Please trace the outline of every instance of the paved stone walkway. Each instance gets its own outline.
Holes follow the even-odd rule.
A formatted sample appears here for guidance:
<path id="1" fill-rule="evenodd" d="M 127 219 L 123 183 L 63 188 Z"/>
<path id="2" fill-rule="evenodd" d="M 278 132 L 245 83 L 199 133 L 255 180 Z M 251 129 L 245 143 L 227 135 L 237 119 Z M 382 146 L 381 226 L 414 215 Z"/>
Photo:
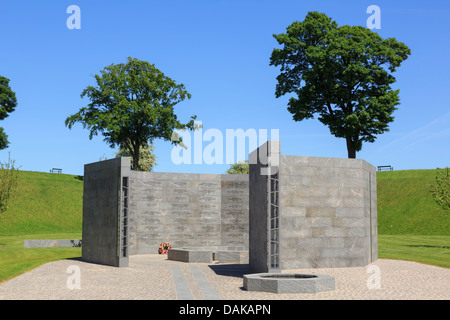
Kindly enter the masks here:
<path id="1" fill-rule="evenodd" d="M 366 267 L 318 269 L 299 269 L 282 271 L 289 272 L 327 274 L 335 277 L 335 290 L 311 294 L 277 294 L 261 292 L 249 292 L 244 289 L 242 275 L 248 273 L 248 265 L 218 264 L 195 263 L 191 264 L 167 260 L 165 255 L 136 255 L 130 257 L 130 266 L 126 268 L 118 268 L 88 263 L 77 260 L 64 260 L 48 263 L 0 285 L 0 300 L 16 299 L 21 300 L 51 299 L 56 300 L 112 299 L 183 300 L 268 300 L 312 300 L 330 299 L 351 300 L 377 299 L 428 300 L 450 300 L 450 269 L 436 267 L 412 262 L 380 259 Z M 373 270 L 378 270 L 380 275 L 380 288 L 368 289 L 375 283 Z M 79 273 L 79 281 L 73 281 Z"/>

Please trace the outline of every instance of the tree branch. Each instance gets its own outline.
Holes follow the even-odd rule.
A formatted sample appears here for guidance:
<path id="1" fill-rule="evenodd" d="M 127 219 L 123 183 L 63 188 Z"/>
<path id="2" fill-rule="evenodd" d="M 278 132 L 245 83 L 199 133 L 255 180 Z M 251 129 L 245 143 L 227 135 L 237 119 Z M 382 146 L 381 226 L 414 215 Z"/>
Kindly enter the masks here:
<path id="1" fill-rule="evenodd" d="M 327 102 L 327 107 L 330 115 L 333 116 L 334 116 L 333 110 L 332 110 L 330 102 Z"/>

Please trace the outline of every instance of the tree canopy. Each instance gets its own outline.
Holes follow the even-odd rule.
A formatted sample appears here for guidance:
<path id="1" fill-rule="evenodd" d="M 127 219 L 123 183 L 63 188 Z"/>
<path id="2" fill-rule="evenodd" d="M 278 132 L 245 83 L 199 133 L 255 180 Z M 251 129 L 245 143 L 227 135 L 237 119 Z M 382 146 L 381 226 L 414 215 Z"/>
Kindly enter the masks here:
<path id="1" fill-rule="evenodd" d="M 76 122 L 82 123 L 84 127 L 90 130 L 89 139 L 100 132 L 104 137 L 104 141 L 108 143 L 111 148 L 119 147 L 127 150 L 133 159 L 133 168 L 140 171 L 139 156 L 141 148 L 151 145 L 155 139 L 162 139 L 176 144 L 180 141 L 171 141 L 172 134 L 175 129 L 186 129 L 193 130 L 196 116 L 192 116 L 190 121 L 183 123 L 179 121 L 174 111 L 174 106 L 180 102 L 191 97 L 183 84 L 178 84 L 173 80 L 165 75 L 152 64 L 136 59 L 128 58 L 127 63 L 113 64 L 100 71 L 100 75 L 95 75 L 97 86 L 89 86 L 82 92 L 81 97 L 88 97 L 91 101 L 87 107 L 80 108 L 79 112 L 67 118 L 65 124 L 70 130 Z"/>
<path id="2" fill-rule="evenodd" d="M 0 120 L 4 120 L 5 118 L 9 116 L 9 113 L 13 112 L 17 106 L 17 102 L 15 93 L 8 84 L 10 80 L 0 75 Z M 9 143 L 8 141 L 8 137 L 1 126 L 0 129 L 0 150 L 7 148 Z"/>
<path id="3" fill-rule="evenodd" d="M 244 160 L 246 161 L 241 161 L 230 165 L 230 168 L 226 170 L 226 173 L 229 174 L 248 174 L 249 172 L 249 164 L 248 160 Z"/>
<path id="4" fill-rule="evenodd" d="M 152 145 L 148 145 L 140 147 L 139 156 L 140 171 L 147 171 L 145 172 L 153 171 L 153 167 L 157 165 L 156 161 L 156 157 L 154 153 L 153 154 L 154 147 L 153 143 Z M 115 157 L 130 157 L 131 155 L 127 149 L 123 147 L 120 147 L 118 151 L 115 155 L 117 156 Z M 133 160 L 132 158 L 132 169 L 135 170 Z"/>
<path id="5" fill-rule="evenodd" d="M 288 26 L 285 33 L 273 36 L 282 47 L 274 49 L 270 58 L 270 65 L 280 67 L 280 74 L 278 74 L 275 94 L 277 98 L 287 94 L 295 94 L 289 99 L 288 110 L 296 121 L 310 119 L 317 115 L 320 122 L 329 127 L 331 134 L 339 138 L 346 138 L 348 158 L 356 158 L 356 152 L 361 150 L 363 142 L 374 142 L 378 135 L 390 130 L 388 124 L 394 120 L 393 113 L 399 103 L 399 90 L 392 90 L 391 85 L 396 81 L 392 74 L 411 53 L 407 46 L 393 38 L 384 39 L 376 33 L 362 26 L 338 26 L 337 23 L 323 13 L 309 12 L 302 22 L 297 21 Z"/>

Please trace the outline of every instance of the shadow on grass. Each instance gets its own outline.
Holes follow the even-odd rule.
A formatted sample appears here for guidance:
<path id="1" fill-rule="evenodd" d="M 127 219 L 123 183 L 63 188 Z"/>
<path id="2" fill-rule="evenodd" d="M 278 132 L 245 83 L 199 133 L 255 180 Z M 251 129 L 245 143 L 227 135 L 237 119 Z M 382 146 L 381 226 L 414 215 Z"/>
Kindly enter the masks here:
<path id="1" fill-rule="evenodd" d="M 450 246 L 441 246 L 425 245 L 406 245 L 404 246 L 411 247 L 416 247 L 433 248 L 446 249 L 450 249 Z"/>

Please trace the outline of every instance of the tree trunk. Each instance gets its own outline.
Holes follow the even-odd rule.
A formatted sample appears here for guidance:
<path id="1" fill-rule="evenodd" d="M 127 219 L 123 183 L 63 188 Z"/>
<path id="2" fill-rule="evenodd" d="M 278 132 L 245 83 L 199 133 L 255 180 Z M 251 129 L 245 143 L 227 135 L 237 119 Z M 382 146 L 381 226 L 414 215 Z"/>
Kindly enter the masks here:
<path id="1" fill-rule="evenodd" d="M 135 149 L 133 151 L 133 170 L 136 171 L 141 171 L 140 165 L 139 162 L 139 150 L 140 148 L 138 143 L 135 147 Z"/>
<path id="2" fill-rule="evenodd" d="M 351 137 L 346 137 L 347 148 L 348 154 L 348 158 L 356 159 L 356 151 L 354 146 L 354 142 L 353 142 Z"/>

